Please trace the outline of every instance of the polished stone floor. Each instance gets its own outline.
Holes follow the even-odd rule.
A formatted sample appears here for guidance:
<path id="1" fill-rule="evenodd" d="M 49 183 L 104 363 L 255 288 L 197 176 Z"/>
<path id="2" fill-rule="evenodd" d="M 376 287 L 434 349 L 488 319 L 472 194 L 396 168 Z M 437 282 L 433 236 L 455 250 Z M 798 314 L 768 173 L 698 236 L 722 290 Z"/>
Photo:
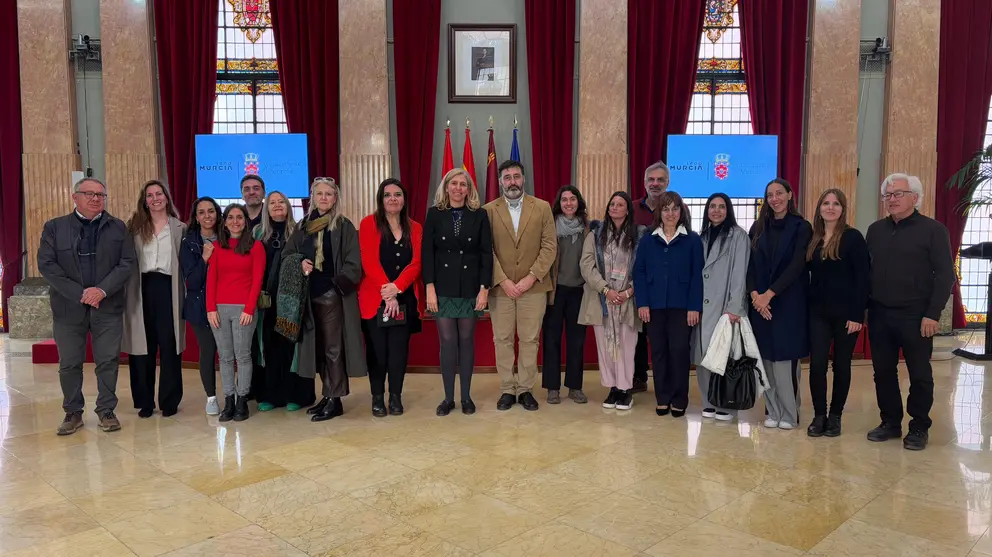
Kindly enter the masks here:
<path id="1" fill-rule="evenodd" d="M 747 412 L 741 423 L 727 424 L 702 419 L 695 403 L 685 419 L 654 416 L 651 393 L 637 395 L 631 412 L 605 410 L 597 403 L 606 395 L 594 372 L 585 374 L 590 404 L 543 405 L 538 412 L 494 410 L 499 385 L 495 375 L 476 376 L 473 393 L 480 410 L 476 415 L 433 416 L 441 393 L 439 376 L 413 375 L 406 378 L 405 416 L 373 419 L 367 381 L 354 379 L 343 417 L 315 425 L 301 412 L 254 413 L 246 423 L 223 425 L 203 414 L 204 399 L 196 370 L 185 371 L 185 399 L 178 415 L 140 420 L 131 408 L 126 367 L 119 384 L 121 432 L 99 432 L 92 408 L 95 391 L 92 367 L 87 365 L 85 429 L 67 438 L 54 435 L 62 414 L 56 366 L 32 366 L 27 344 L 0 337 L 0 555 L 188 555 L 626 555 L 841 556 L 992 555 L 992 376 L 988 367 L 952 358 L 947 350 L 969 337 L 940 339 L 934 359 L 936 391 L 930 448 L 916 453 L 903 450 L 900 443 L 869 444 L 863 434 L 878 423 L 870 365 L 857 365 L 841 438 L 808 439 L 803 431 L 811 409 L 805 384 L 803 430 L 764 430 L 758 411 Z"/>

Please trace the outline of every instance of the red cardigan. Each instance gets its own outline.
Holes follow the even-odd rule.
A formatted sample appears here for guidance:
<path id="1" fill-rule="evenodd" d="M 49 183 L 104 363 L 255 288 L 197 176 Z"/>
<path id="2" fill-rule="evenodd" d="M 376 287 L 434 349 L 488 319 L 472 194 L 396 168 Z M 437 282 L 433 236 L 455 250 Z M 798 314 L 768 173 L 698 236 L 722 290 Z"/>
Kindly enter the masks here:
<path id="1" fill-rule="evenodd" d="M 358 299 L 362 319 L 373 319 L 382 301 L 380 291 L 383 285 L 390 283 L 380 261 L 380 251 L 381 235 L 376 225 L 374 213 L 362 219 L 359 228 L 359 242 L 363 272 L 363 276 L 358 289 Z M 421 251 L 422 227 L 418 222 L 410 220 L 413 257 L 411 262 L 401 273 L 394 283 L 403 293 L 412 287 L 419 304 L 419 283 L 421 276 Z"/>

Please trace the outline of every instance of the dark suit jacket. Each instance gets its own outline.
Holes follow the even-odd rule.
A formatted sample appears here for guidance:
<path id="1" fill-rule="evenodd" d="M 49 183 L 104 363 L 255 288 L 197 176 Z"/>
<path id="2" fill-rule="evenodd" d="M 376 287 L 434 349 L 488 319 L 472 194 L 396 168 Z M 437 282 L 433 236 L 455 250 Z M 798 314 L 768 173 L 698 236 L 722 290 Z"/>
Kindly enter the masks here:
<path id="1" fill-rule="evenodd" d="M 428 211 L 423 229 L 422 244 L 422 273 L 424 284 L 434 284 L 436 294 L 443 297 L 475 299 L 481 287 L 491 288 L 493 265 L 491 230 L 487 212 L 481 208 L 474 210 L 467 209 L 463 212 L 460 236 L 455 236 L 453 216 L 450 210 L 440 210 L 432 206 Z"/>
<path id="2" fill-rule="evenodd" d="M 87 306 L 80 302 L 84 290 L 78 256 L 77 243 L 83 225 L 73 213 L 47 221 L 44 227 L 37 255 L 39 270 L 50 286 L 50 301 L 54 319 L 72 323 L 79 323 L 85 319 Z M 133 240 L 122 221 L 104 212 L 100 220 L 96 260 L 97 287 L 103 290 L 107 296 L 94 311 L 106 313 L 122 314 L 125 310 L 125 286 L 137 262 Z"/>

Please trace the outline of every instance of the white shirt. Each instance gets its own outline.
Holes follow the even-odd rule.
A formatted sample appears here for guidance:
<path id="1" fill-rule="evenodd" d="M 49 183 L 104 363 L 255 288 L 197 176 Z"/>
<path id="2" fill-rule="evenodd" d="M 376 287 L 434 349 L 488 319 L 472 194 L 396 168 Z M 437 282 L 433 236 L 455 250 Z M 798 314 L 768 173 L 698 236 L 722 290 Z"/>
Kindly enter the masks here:
<path id="1" fill-rule="evenodd" d="M 522 213 L 523 196 L 522 196 L 516 200 L 506 200 L 508 209 L 514 229 L 515 236 L 517 234 Z"/>
<path id="2" fill-rule="evenodd" d="M 664 240 L 666 244 L 670 244 L 674 239 L 680 235 L 687 235 L 687 232 L 684 226 L 679 225 L 676 231 L 674 236 L 670 239 L 666 237 L 663 231 L 663 227 L 659 226 L 653 233 L 655 235 L 659 237 Z"/>
<path id="3" fill-rule="evenodd" d="M 171 275 L 172 270 L 173 248 L 171 238 L 170 226 L 168 223 L 160 233 L 154 236 L 150 241 L 141 245 L 140 262 L 140 269 L 141 273 L 154 272 Z"/>

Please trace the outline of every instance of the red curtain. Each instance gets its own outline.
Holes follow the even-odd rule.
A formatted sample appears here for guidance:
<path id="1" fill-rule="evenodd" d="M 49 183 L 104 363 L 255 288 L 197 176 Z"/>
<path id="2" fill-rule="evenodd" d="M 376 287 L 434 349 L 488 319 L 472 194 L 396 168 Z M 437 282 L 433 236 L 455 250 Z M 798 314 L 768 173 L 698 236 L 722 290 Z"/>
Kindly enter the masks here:
<path id="1" fill-rule="evenodd" d="M 631 187 L 632 196 L 636 199 L 644 196 L 643 172 L 649 165 L 666 157 L 667 137 L 671 134 L 684 134 L 688 123 L 705 8 L 705 2 L 693 0 L 628 0 L 628 141 Z"/>
<path id="2" fill-rule="evenodd" d="M 339 23 L 337 0 L 270 0 L 270 7 L 283 99 L 289 132 L 307 134 L 309 171 L 311 177 L 330 177 L 340 181 L 339 126 Z"/>
<path id="3" fill-rule="evenodd" d="M 992 3 L 987 0 L 942 0 L 941 13 L 938 101 L 936 193 L 935 197 L 936 219 L 946 225 L 950 235 L 952 253 L 956 255 L 961 246 L 966 218 L 957 206 L 966 191 L 961 189 L 945 189 L 945 185 L 956 172 L 983 147 L 986 124 L 992 93 Z M 953 326 L 957 328 L 966 326 L 959 284 L 955 283 L 953 291 Z"/>
<path id="4" fill-rule="evenodd" d="M 410 217 L 422 222 L 426 214 L 428 200 L 433 198 L 434 185 L 430 183 L 431 177 L 439 55 L 441 0 L 393 0 L 393 23 L 396 115 L 399 171 L 409 196 Z"/>
<path id="5" fill-rule="evenodd" d="M 536 198 L 552 201 L 560 186 L 572 183 L 574 70 L 576 23 L 576 0 L 527 0 L 525 4 L 525 22 L 533 155 L 531 178 Z"/>
<path id="6" fill-rule="evenodd" d="M 195 177 L 195 134 L 211 134 L 214 113 L 219 10 L 217 0 L 190 0 L 182 2 L 155 0 L 154 5 L 155 26 L 159 73 L 159 82 L 168 180 L 177 210 L 182 218 L 186 218 L 197 195 Z"/>
<path id="7" fill-rule="evenodd" d="M 22 193 L 21 170 L 22 141 L 17 14 L 16 2 L 5 2 L 0 9 L 0 218 L 2 222 L 0 229 L 0 262 L 3 266 L 1 298 L 4 328 L 9 329 L 9 313 L 7 309 L 7 299 L 12 293 L 14 285 L 20 281 L 22 264 Z"/>
<path id="8" fill-rule="evenodd" d="M 754 134 L 778 135 L 779 175 L 791 183 L 800 194 L 805 89 L 806 45 L 808 21 L 808 0 L 740 0 L 738 4 L 741 29 L 742 55 Z"/>

